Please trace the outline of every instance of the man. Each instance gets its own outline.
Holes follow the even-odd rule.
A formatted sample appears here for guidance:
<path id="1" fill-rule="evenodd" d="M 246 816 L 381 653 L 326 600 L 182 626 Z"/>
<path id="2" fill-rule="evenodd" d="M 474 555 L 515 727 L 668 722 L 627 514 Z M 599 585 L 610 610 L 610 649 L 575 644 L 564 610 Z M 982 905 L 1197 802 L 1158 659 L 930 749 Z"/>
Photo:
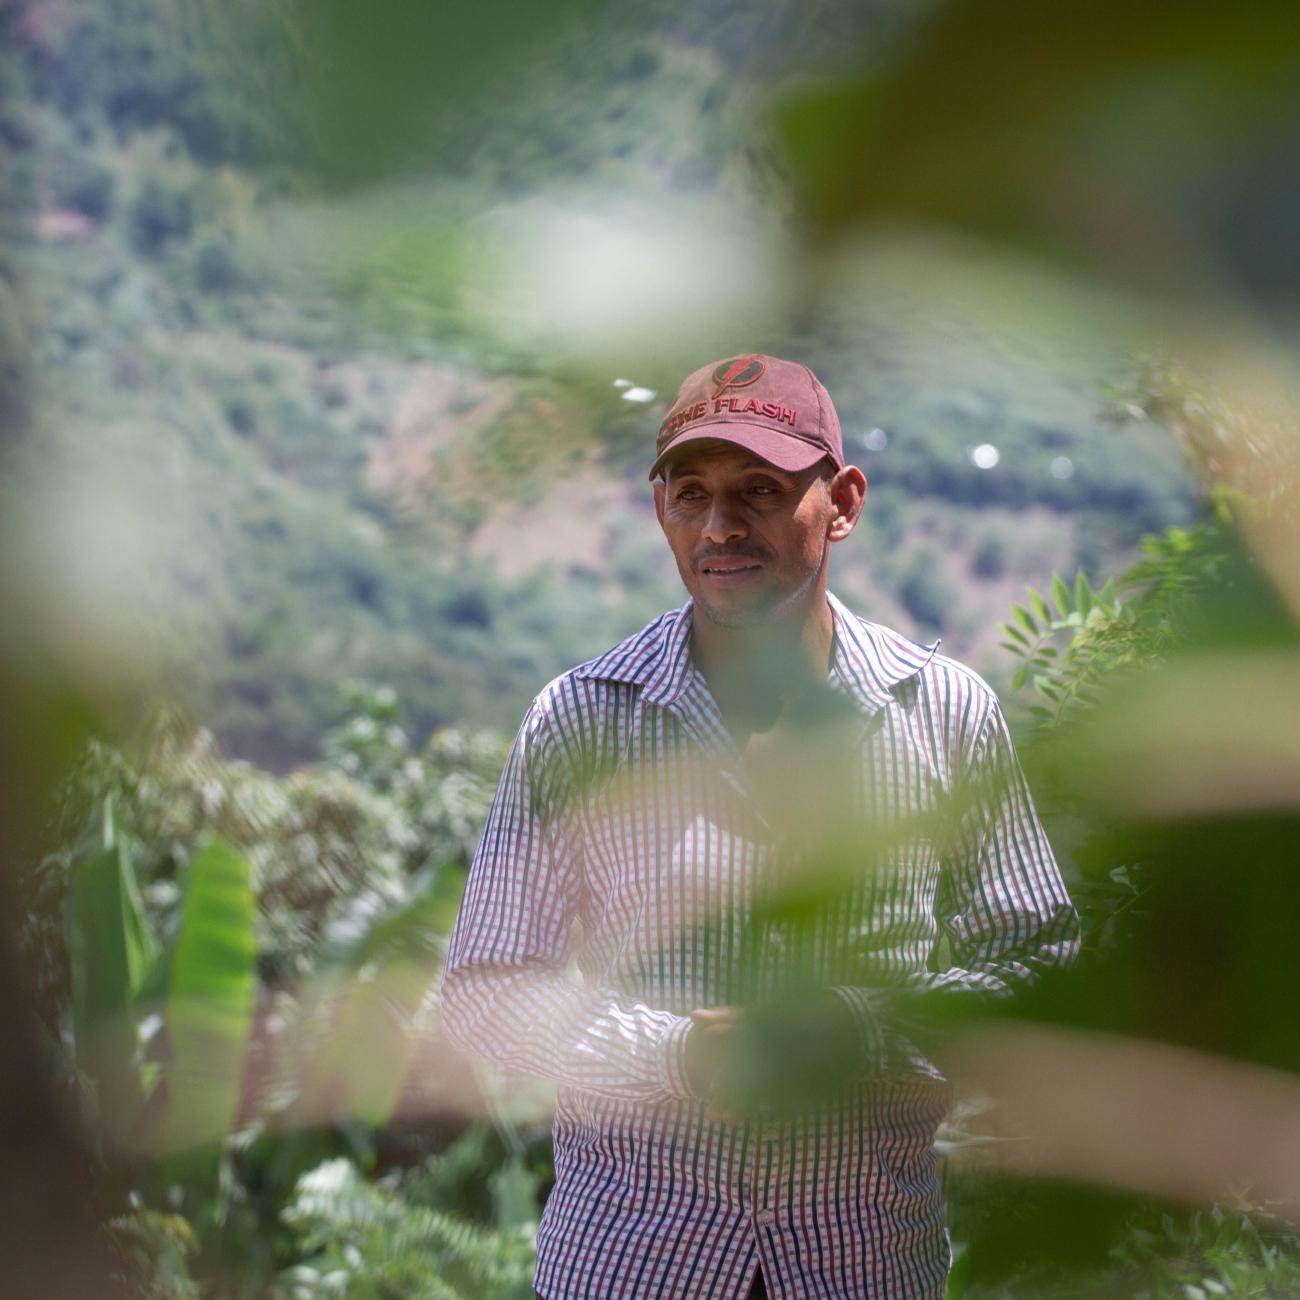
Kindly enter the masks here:
<path id="1" fill-rule="evenodd" d="M 944 1081 L 889 1012 L 909 988 L 998 996 L 1074 956 L 1079 925 L 1036 815 L 995 696 L 974 672 L 850 611 L 826 590 L 830 547 L 850 536 L 864 505 L 866 478 L 844 460 L 839 422 L 827 391 L 804 365 L 754 354 L 703 367 L 686 380 L 660 430 L 652 471 L 656 512 L 691 600 L 543 689 L 520 727 L 476 855 L 445 967 L 444 1022 L 459 1045 L 556 1081 L 555 1184 L 539 1226 L 536 1290 L 548 1300 L 623 1297 L 941 1297 L 950 1260 L 932 1141 L 948 1102 Z"/>

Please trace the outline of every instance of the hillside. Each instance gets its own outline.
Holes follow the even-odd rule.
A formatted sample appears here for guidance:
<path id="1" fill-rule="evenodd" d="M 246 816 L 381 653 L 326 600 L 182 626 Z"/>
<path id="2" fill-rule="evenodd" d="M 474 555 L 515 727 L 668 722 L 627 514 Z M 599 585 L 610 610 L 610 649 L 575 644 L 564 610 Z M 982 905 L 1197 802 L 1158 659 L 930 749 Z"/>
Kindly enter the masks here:
<path id="1" fill-rule="evenodd" d="M 1023 293 L 1022 270 L 897 232 L 841 254 L 828 284 L 812 285 L 791 255 L 781 165 L 762 124 L 771 87 L 798 67 L 776 57 L 790 33 L 720 4 L 705 17 L 665 4 L 558 39 L 511 67 L 511 87 L 476 114 L 432 112 L 395 167 L 336 186 L 321 167 L 291 167 L 275 146 L 285 116 L 240 81 L 218 42 L 196 47 L 169 6 L 120 0 L 93 18 L 51 1 L 11 10 L 2 135 L 9 153 L 8 265 L 18 265 L 28 365 L 22 436 L 13 440 L 5 487 L 7 506 L 33 522 L 26 580 L 36 596 L 99 612 L 85 637 L 186 701 L 233 752 L 282 769 L 313 755 L 322 729 L 342 716 L 341 680 L 357 676 L 394 685 L 417 732 L 461 720 L 509 729 L 539 685 L 681 599 L 653 520 L 644 470 L 663 408 L 681 374 L 711 357 L 757 348 L 801 356 L 826 380 L 871 486 L 864 525 L 839 554 L 835 588 L 870 616 L 943 646 L 1001 681 L 996 623 L 1025 586 L 1081 564 L 1100 579 L 1124 565 L 1140 533 L 1192 515 L 1198 493 L 1170 436 L 1150 424 L 1121 421 L 1127 359 L 1106 334 L 1106 308 L 1064 281 Z M 853 32 L 894 40 L 896 12 L 884 7 Z M 619 378 L 655 394 L 640 403 Z"/>

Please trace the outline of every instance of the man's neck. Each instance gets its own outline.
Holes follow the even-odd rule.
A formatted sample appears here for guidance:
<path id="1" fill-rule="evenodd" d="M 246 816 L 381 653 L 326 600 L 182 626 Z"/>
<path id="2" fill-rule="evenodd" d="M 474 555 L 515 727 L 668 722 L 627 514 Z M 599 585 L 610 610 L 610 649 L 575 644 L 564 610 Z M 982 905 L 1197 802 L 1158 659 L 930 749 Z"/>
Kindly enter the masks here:
<path id="1" fill-rule="evenodd" d="M 810 607 L 794 616 L 752 627 L 730 628 L 717 625 L 696 607 L 692 622 L 692 656 L 703 674 L 730 730 L 742 749 L 752 733 L 769 731 L 790 701 L 810 689 L 824 684 L 829 670 L 834 641 L 834 617 L 824 592 L 818 592 Z"/>

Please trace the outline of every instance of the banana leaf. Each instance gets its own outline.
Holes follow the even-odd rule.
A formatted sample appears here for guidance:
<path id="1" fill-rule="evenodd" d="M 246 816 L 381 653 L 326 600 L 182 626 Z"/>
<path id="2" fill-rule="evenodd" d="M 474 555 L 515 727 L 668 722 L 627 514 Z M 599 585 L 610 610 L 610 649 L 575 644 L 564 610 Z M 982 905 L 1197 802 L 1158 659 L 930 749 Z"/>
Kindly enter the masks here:
<path id="1" fill-rule="evenodd" d="M 100 1120 L 110 1138 L 122 1139 L 139 1113 L 144 1097 L 136 1055 L 138 1043 L 134 999 L 156 955 L 156 942 L 143 909 L 128 842 L 115 821 L 110 801 L 105 801 L 101 848 L 73 859 L 65 923 L 70 957 L 73 1025 L 77 1066 L 95 1085 Z"/>
<path id="2" fill-rule="evenodd" d="M 162 1154 L 210 1151 L 234 1129 L 241 1099 L 244 1065 L 252 1028 L 256 987 L 255 901 L 249 863 L 231 844 L 213 836 L 196 852 L 186 871 L 180 927 L 165 960 L 166 994 L 163 1014 L 168 1047 L 160 1084 L 166 1095 L 156 1140 Z"/>

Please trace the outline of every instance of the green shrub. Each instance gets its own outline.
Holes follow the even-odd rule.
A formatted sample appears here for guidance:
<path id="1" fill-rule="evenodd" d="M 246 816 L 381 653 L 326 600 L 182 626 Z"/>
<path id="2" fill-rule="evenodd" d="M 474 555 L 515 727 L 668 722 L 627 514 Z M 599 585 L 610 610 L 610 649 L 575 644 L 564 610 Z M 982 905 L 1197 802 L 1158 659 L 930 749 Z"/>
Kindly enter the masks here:
<path id="1" fill-rule="evenodd" d="M 908 613 L 925 628 L 943 630 L 947 625 L 950 614 L 956 605 L 956 594 L 950 584 L 943 580 L 935 570 L 935 558 L 932 552 L 924 550 L 917 553 L 899 585 L 898 596 Z"/>
<path id="2" fill-rule="evenodd" d="M 637 47 L 631 51 L 623 71 L 625 79 L 633 81 L 645 80 L 653 76 L 660 70 L 662 63 L 661 56 L 653 50 L 645 47 Z"/>
<path id="3" fill-rule="evenodd" d="M 205 242 L 199 247 L 195 264 L 196 280 L 201 291 L 207 294 L 227 294 L 238 285 L 240 278 L 238 263 L 232 250 L 226 240 L 214 239 Z"/>
<path id="4" fill-rule="evenodd" d="M 59 206 L 73 209 L 96 221 L 104 221 L 112 214 L 116 184 L 113 171 L 93 160 L 79 156 L 59 171 L 54 188 L 55 196 Z"/>
<path id="5" fill-rule="evenodd" d="M 153 177 L 144 182 L 131 207 L 129 217 L 129 235 L 132 246 L 138 253 L 147 256 L 158 255 L 170 243 L 188 238 L 193 226 L 193 211 L 191 199 L 188 191 Z"/>
<path id="6" fill-rule="evenodd" d="M 401 1179 L 391 1178 L 372 1185 L 364 1181 L 350 1162 L 340 1158 L 323 1164 L 300 1179 L 297 1197 L 284 1216 L 300 1232 L 306 1261 L 282 1273 L 280 1294 L 293 1300 L 331 1300 L 341 1294 L 356 1300 L 385 1300 L 398 1296 L 418 1296 L 436 1300 L 527 1300 L 532 1296 L 531 1278 L 535 1253 L 535 1224 L 525 1223 L 495 1229 L 483 1227 L 406 1198 Z"/>
<path id="7" fill-rule="evenodd" d="M 141 1300 L 200 1300 L 203 1291 L 190 1277 L 189 1262 L 196 1252 L 198 1243 L 189 1223 L 181 1216 L 142 1209 L 109 1220 L 106 1229 L 112 1247 L 122 1261 L 124 1272 L 119 1278 Z"/>
<path id="8" fill-rule="evenodd" d="M 971 562 L 971 572 L 977 577 L 991 581 L 1003 576 L 1006 569 L 1006 544 L 1001 535 L 994 533 L 986 533 L 981 538 L 974 552 Z"/>

